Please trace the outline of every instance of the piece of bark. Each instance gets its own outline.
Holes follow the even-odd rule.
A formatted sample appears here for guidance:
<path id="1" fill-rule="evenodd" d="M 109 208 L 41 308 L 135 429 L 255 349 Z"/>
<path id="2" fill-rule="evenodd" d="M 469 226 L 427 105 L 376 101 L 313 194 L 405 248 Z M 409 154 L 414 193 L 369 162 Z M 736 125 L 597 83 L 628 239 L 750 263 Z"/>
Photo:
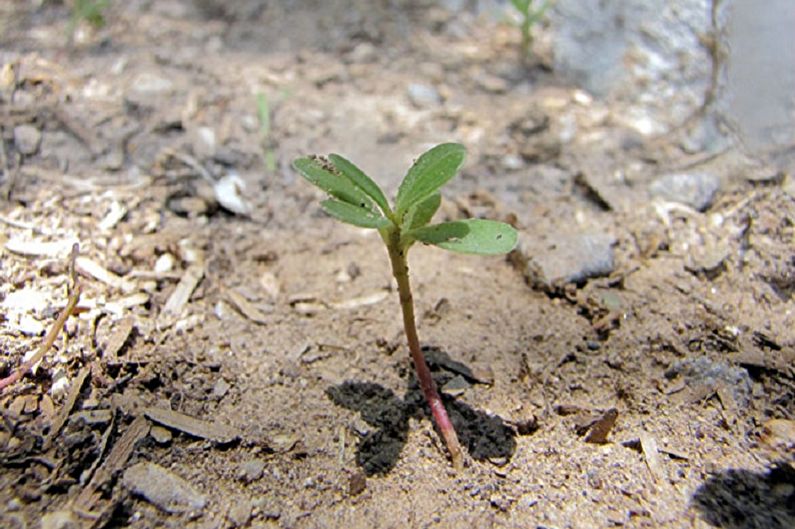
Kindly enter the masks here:
<path id="1" fill-rule="evenodd" d="M 240 438 L 239 432 L 234 428 L 214 422 L 210 422 L 198 419 L 182 413 L 162 408 L 148 407 L 143 410 L 144 415 L 150 419 L 164 426 L 181 431 L 195 437 L 209 440 L 219 444 L 227 444 Z"/>
<path id="2" fill-rule="evenodd" d="M 584 440 L 584 441 L 588 443 L 603 444 L 607 442 L 607 438 L 616 421 L 618 416 L 618 412 L 616 408 L 610 408 L 601 415 L 591 426 Z"/>

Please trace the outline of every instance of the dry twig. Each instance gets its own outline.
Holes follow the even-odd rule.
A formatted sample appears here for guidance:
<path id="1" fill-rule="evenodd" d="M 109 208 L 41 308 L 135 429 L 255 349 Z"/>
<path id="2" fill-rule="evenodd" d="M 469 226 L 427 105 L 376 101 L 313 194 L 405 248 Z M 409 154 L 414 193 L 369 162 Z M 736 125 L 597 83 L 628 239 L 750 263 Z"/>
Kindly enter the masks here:
<path id="1" fill-rule="evenodd" d="M 80 247 L 75 243 L 72 250 L 72 254 L 70 260 L 70 282 L 69 295 L 66 307 L 61 312 L 55 322 L 54 322 L 40 347 L 32 357 L 21 365 L 9 376 L 0 380 L 0 391 L 4 391 L 6 387 L 18 381 L 39 362 L 41 361 L 45 354 L 53 345 L 64 325 L 67 319 L 73 312 L 79 300 L 80 294 L 80 289 L 74 271 L 74 263 Z"/>

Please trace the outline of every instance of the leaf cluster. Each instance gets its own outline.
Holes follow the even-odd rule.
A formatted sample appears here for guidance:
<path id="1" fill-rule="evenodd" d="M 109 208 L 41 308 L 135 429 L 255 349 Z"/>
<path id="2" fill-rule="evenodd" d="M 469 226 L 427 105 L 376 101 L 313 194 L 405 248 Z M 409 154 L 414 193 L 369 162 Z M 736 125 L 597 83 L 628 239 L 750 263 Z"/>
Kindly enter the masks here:
<path id="1" fill-rule="evenodd" d="M 510 225 L 481 218 L 430 224 L 441 203 L 440 188 L 457 174 L 465 159 L 466 151 L 462 144 L 446 143 L 433 147 L 418 158 L 408 171 L 399 187 L 394 207 L 390 205 L 383 191 L 371 178 L 355 165 L 340 155 L 332 154 L 327 157 L 309 156 L 296 159 L 292 165 L 306 179 L 330 196 L 320 204 L 326 212 L 339 220 L 359 227 L 377 229 L 386 242 L 397 241 L 401 250 L 406 250 L 416 241 L 457 252 L 496 256 L 513 250 L 517 240 L 517 233 Z"/>
<path id="2" fill-rule="evenodd" d="M 533 26 L 539 22 L 555 0 L 546 0 L 538 7 L 533 7 L 534 0 L 511 0 L 512 5 L 522 15 L 522 21 L 520 27 L 522 34 L 522 49 L 525 56 L 529 54 L 532 41 L 532 35 L 531 31 Z"/>
<path id="3" fill-rule="evenodd" d="M 106 22 L 104 12 L 109 4 L 109 0 L 74 0 L 74 4 L 72 10 L 72 24 L 74 25 L 79 21 L 83 20 L 95 28 L 100 28 L 104 26 Z"/>

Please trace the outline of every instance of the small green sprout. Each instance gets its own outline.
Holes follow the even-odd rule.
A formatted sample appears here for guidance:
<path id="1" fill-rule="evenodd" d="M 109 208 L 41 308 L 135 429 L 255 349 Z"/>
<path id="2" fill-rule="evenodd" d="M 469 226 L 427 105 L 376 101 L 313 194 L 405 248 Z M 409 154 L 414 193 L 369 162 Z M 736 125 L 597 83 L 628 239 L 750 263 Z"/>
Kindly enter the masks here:
<path id="1" fill-rule="evenodd" d="M 74 0 L 70 22 L 70 26 L 73 30 L 80 21 L 84 21 L 96 29 L 103 27 L 106 22 L 104 12 L 109 4 L 109 0 Z"/>
<path id="2" fill-rule="evenodd" d="M 276 158 L 274 148 L 274 141 L 271 134 L 271 109 L 269 101 L 266 95 L 261 92 L 256 93 L 257 112 L 260 128 L 259 126 L 260 145 L 262 152 L 263 162 L 267 170 L 272 173 L 276 170 Z"/>
<path id="3" fill-rule="evenodd" d="M 522 17 L 520 28 L 522 36 L 522 43 L 521 47 L 523 60 L 527 59 L 530 56 L 533 38 L 532 31 L 532 27 L 538 23 L 552 4 L 554 0 L 544 0 L 543 4 L 536 8 L 533 7 L 534 0 L 511 0 L 514 7 Z"/>
<path id="4" fill-rule="evenodd" d="M 464 161 L 466 152 L 462 144 L 446 143 L 432 148 L 420 156 L 411 167 L 399 187 L 394 207 L 390 207 L 383 191 L 373 180 L 351 162 L 334 153 L 327 157 L 311 156 L 296 159 L 292 165 L 301 175 L 330 196 L 320 204 L 326 212 L 339 220 L 359 227 L 376 229 L 386 245 L 394 277 L 397 283 L 407 341 L 419 382 L 436 424 L 447 446 L 454 468 L 463 468 L 463 458 L 457 435 L 441 400 L 419 344 L 415 321 L 413 300 L 409 280 L 407 254 L 413 244 L 419 242 L 457 252 L 484 255 L 496 255 L 508 253 L 516 246 L 517 232 L 509 225 L 491 220 L 471 219 L 429 224 L 441 203 L 440 188 L 456 175 Z"/>

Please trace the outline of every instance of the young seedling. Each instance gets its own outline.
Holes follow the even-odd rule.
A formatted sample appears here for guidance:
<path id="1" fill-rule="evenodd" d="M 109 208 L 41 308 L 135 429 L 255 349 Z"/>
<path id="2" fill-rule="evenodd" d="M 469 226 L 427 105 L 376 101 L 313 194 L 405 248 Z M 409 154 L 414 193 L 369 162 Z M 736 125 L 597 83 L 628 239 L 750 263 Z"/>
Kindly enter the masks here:
<path id="1" fill-rule="evenodd" d="M 312 156 L 295 159 L 293 165 L 306 179 L 330 196 L 320 204 L 327 213 L 343 222 L 378 231 L 387 248 L 393 274 L 397 284 L 407 342 L 421 388 L 456 469 L 463 468 L 463 458 L 456 432 L 439 395 L 420 347 L 415 321 L 413 300 L 409 279 L 407 253 L 414 243 L 419 242 L 458 252 L 485 255 L 499 255 L 513 250 L 517 240 L 517 233 L 510 225 L 490 220 L 467 219 L 429 225 L 441 202 L 440 188 L 456 174 L 463 163 L 466 152 L 462 144 L 446 143 L 434 147 L 423 154 L 412 164 L 399 188 L 394 206 L 390 206 L 381 188 L 368 176 L 351 162 L 334 153 L 326 157 Z"/>
<path id="2" fill-rule="evenodd" d="M 257 112 L 260 128 L 259 127 L 260 143 L 264 165 L 268 172 L 273 173 L 276 169 L 276 158 L 274 150 L 274 141 L 271 134 L 271 107 L 267 96 L 261 92 L 256 93 Z"/>
<path id="3" fill-rule="evenodd" d="M 532 27 L 540 21 L 553 2 L 553 0 L 546 0 L 537 8 L 533 7 L 534 0 L 511 0 L 514 7 L 522 17 L 520 28 L 522 36 L 522 43 L 521 47 L 523 60 L 526 60 L 530 55 L 533 38 L 532 31 Z"/>
<path id="4" fill-rule="evenodd" d="M 109 0 L 74 0 L 69 27 L 69 32 L 73 33 L 78 23 L 84 21 L 96 29 L 103 27 L 106 22 L 104 12 L 109 4 Z"/>

